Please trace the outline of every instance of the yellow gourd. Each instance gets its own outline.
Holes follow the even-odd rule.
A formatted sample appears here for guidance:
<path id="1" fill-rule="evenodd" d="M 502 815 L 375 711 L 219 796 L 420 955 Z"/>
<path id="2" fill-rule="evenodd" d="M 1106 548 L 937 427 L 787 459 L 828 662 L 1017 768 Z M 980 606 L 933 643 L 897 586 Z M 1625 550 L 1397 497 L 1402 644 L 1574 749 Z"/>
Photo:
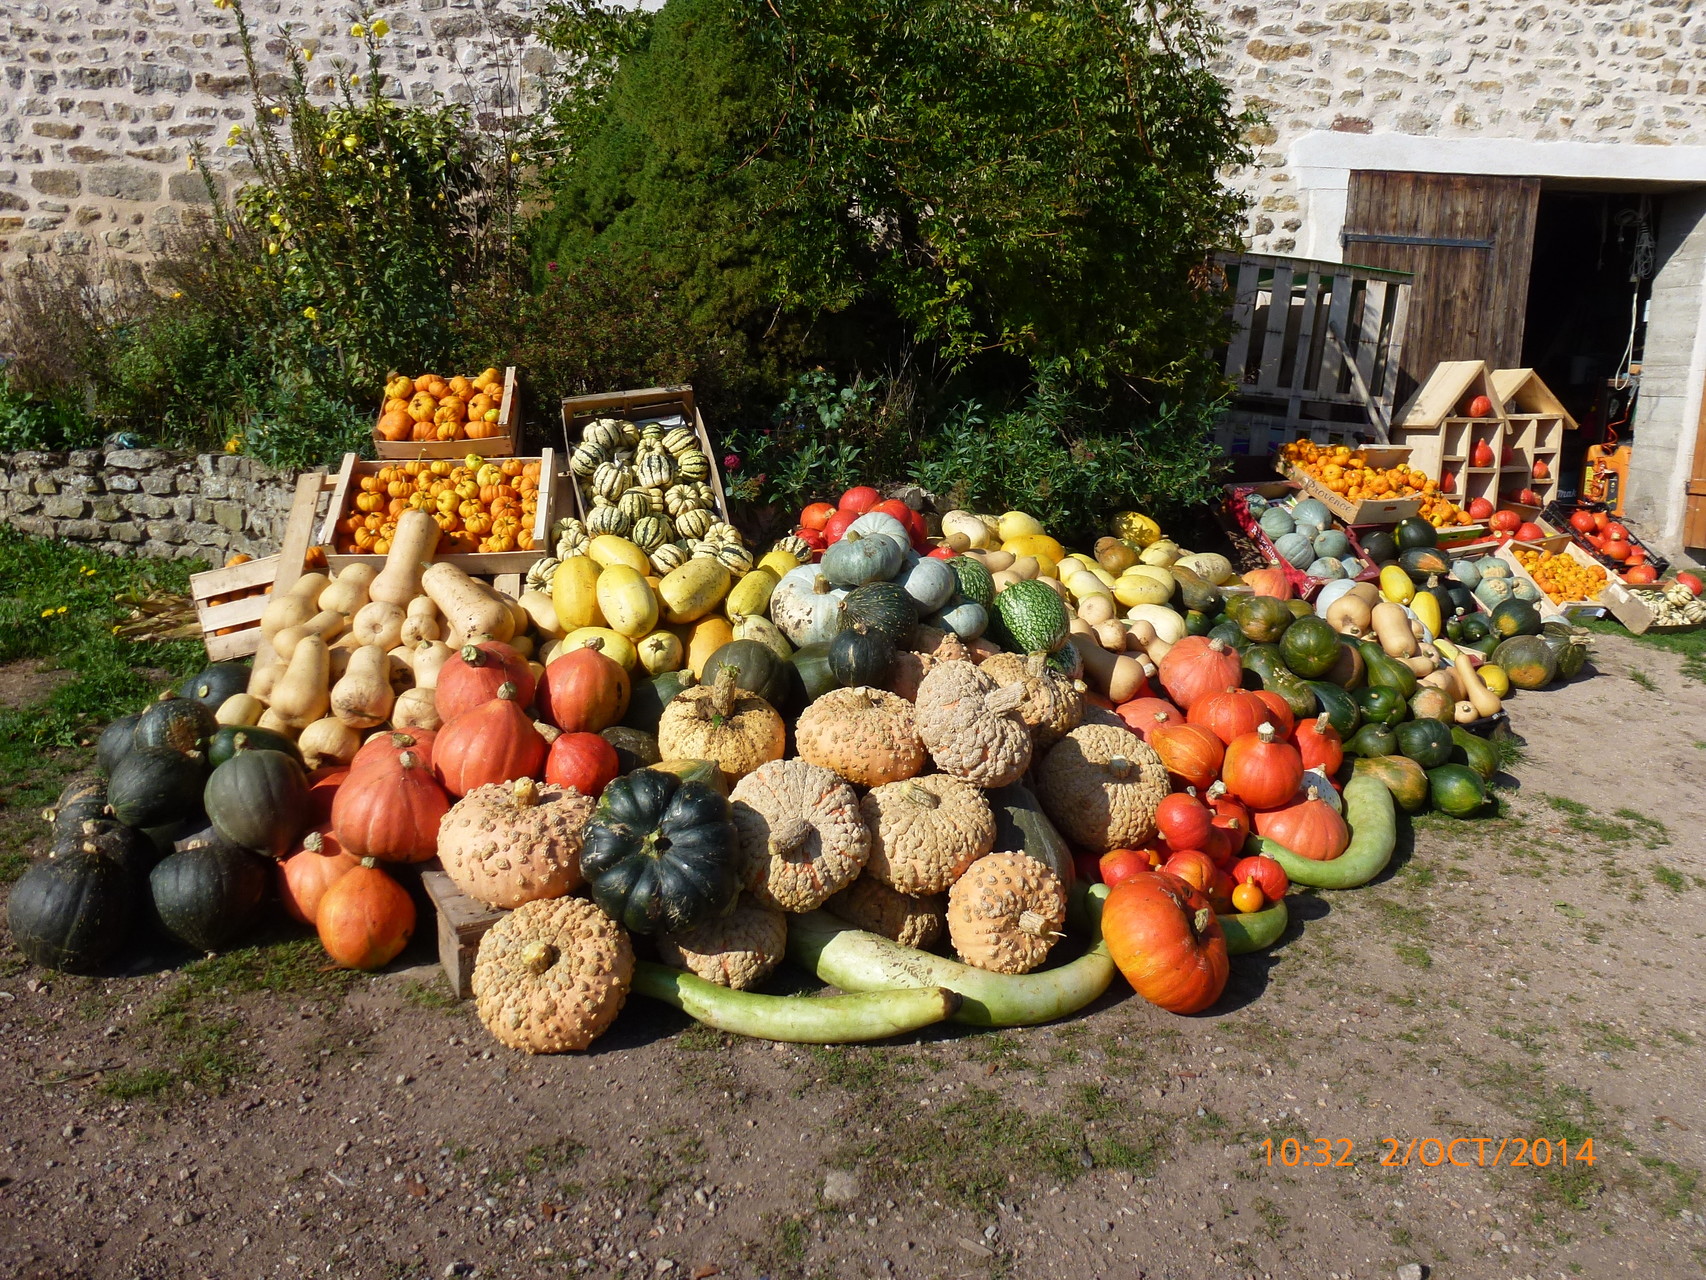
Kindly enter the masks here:
<path id="1" fill-rule="evenodd" d="M 685 651 L 681 639 L 670 630 L 657 630 L 641 638 L 636 645 L 639 664 L 650 676 L 681 669 L 685 658 Z"/>
<path id="2" fill-rule="evenodd" d="M 721 602 L 729 590 L 730 578 L 728 570 L 716 560 L 708 556 L 695 556 L 686 563 L 672 570 L 659 583 L 658 594 L 662 597 L 665 619 L 671 623 L 688 623 L 703 617 Z"/>
<path id="3" fill-rule="evenodd" d="M 697 678 L 702 678 L 705 663 L 716 650 L 734 639 L 732 628 L 727 618 L 718 615 L 703 618 L 693 623 L 688 629 L 685 644 L 687 669 Z"/>
<path id="4" fill-rule="evenodd" d="M 329 702 L 332 715 L 343 724 L 356 729 L 373 727 L 388 718 L 395 700 L 389 679 L 390 658 L 386 648 L 373 643 L 353 651 L 343 677 L 330 689 Z"/>
<path id="5" fill-rule="evenodd" d="M 558 644 L 553 653 L 554 658 L 574 649 L 591 646 L 599 648 L 602 653 L 628 670 L 634 670 L 638 661 L 635 645 L 631 639 L 611 629 L 602 627 L 584 627 L 568 633 Z"/>
<path id="6" fill-rule="evenodd" d="M 614 563 L 603 570 L 596 585 L 597 604 L 609 627 L 633 641 L 655 629 L 658 621 L 659 609 L 657 597 L 641 573 L 626 565 Z"/>
<path id="7" fill-rule="evenodd" d="M 1114 598 L 1121 604 L 1128 608 L 1139 605 L 1164 605 L 1172 596 L 1175 589 L 1171 574 L 1164 569 L 1154 573 L 1139 573 L 1134 570 L 1128 570 L 1115 581 L 1112 591 Z M 1167 573 L 1165 581 L 1160 577 L 1160 573 Z"/>
<path id="8" fill-rule="evenodd" d="M 800 562 L 792 553 L 781 548 L 774 548 L 759 559 L 756 567 L 766 568 L 776 575 L 778 579 L 799 566 Z"/>
<path id="9" fill-rule="evenodd" d="M 1043 533 L 1018 535 L 1003 542 L 1001 549 L 1011 553 L 1016 557 L 1035 556 L 1040 559 L 1046 558 L 1057 563 L 1066 557 L 1066 550 L 1055 538 Z"/>
<path id="10" fill-rule="evenodd" d="M 1476 669 L 1476 674 L 1480 677 L 1491 693 L 1502 699 L 1510 694 L 1511 688 L 1508 675 L 1501 666 L 1490 663 L 1484 663 Z"/>
<path id="11" fill-rule="evenodd" d="M 279 722 L 299 731 L 326 714 L 329 704 L 329 654 L 325 641 L 317 635 L 305 635 L 296 645 L 287 668 L 272 690 L 269 711 Z"/>
<path id="12" fill-rule="evenodd" d="M 1442 633 L 1443 625 L 1442 609 L 1436 597 L 1426 591 L 1420 591 L 1411 599 L 1410 606 L 1417 618 L 1432 636 L 1438 636 Z"/>
<path id="13" fill-rule="evenodd" d="M 643 576 L 648 572 L 649 560 L 645 552 L 630 540 L 611 534 L 602 534 L 591 539 L 587 546 L 587 556 L 601 569 L 617 564 L 625 565 Z"/>
<path id="14" fill-rule="evenodd" d="M 410 509 L 400 514 L 383 570 L 368 586 L 368 600 L 388 602 L 402 608 L 421 593 L 424 570 L 433 557 L 441 530 L 432 516 L 421 510 Z"/>
<path id="15" fill-rule="evenodd" d="M 771 595 L 779 581 L 778 575 L 768 568 L 760 566 L 747 573 L 729 590 L 725 610 L 731 617 L 765 613 Z"/>
<path id="16" fill-rule="evenodd" d="M 596 589 L 600 571 L 599 563 L 589 556 L 574 556 L 562 560 L 552 576 L 551 600 L 559 625 L 558 636 L 585 627 L 603 625 L 604 620 L 599 608 Z"/>
<path id="17" fill-rule="evenodd" d="M 1381 569 L 1379 576 L 1379 590 L 1385 600 L 1399 604 L 1408 604 L 1415 595 L 1415 588 L 1408 573 L 1398 565 L 1388 565 Z"/>

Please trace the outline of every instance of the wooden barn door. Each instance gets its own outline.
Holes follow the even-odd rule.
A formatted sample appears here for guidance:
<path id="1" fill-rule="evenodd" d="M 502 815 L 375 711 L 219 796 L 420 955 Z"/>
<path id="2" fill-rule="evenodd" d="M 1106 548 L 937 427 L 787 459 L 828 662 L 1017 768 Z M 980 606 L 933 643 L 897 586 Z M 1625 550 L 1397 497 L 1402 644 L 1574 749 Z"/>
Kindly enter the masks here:
<path id="1" fill-rule="evenodd" d="M 1519 367 L 1540 182 L 1534 178 L 1371 171 L 1352 171 L 1342 240 L 1345 263 L 1406 271 L 1414 276 L 1397 396 L 1402 404 L 1438 362 L 1449 360 L 1484 359 L 1491 368 Z"/>
<path id="2" fill-rule="evenodd" d="M 1682 537 L 1683 546 L 1691 549 L 1706 548 L 1706 399 L 1704 397 L 1695 440 L 1690 478 L 1687 485 L 1684 523 Z"/>

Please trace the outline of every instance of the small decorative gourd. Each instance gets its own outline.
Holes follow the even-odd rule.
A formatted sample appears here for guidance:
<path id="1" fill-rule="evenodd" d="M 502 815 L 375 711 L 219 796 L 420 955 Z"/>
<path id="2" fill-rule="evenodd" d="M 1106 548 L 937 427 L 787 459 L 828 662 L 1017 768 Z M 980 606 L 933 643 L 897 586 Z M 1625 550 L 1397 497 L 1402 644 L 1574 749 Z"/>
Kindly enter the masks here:
<path id="1" fill-rule="evenodd" d="M 680 934 L 660 934 L 656 939 L 657 954 L 663 963 L 685 969 L 703 979 L 736 990 L 747 990 L 757 985 L 774 970 L 785 956 L 787 933 L 786 917 L 782 912 L 761 904 L 749 895 L 742 895 L 730 913 L 707 921 Z"/>
<path id="2" fill-rule="evenodd" d="M 579 887 L 583 880 L 580 868 L 581 831 L 594 809 L 594 801 L 571 788 L 561 788 L 524 778 L 512 782 L 482 785 L 469 792 L 446 813 L 439 827 L 438 853 L 447 875 L 470 897 L 494 907 L 511 909 L 534 899 L 558 897 Z"/>
<path id="3" fill-rule="evenodd" d="M 505 1045 L 528 1053 L 551 1053 L 584 1049 L 609 1027 L 621 1010 L 634 973 L 634 956 L 626 933 L 594 904 L 583 899 L 570 897 L 527 902 L 494 924 L 481 940 L 471 980 L 478 1016 L 495 1037 Z"/>
<path id="4" fill-rule="evenodd" d="M 1039 862 L 1022 853 L 998 852 L 978 860 L 949 891 L 948 928 L 955 949 L 965 963 L 998 973 L 1024 974 L 1041 965 L 1060 936 L 1065 922 L 1066 892 L 1059 878 Z"/>
<path id="5" fill-rule="evenodd" d="M 911 704 L 897 695 L 867 686 L 832 690 L 815 700 L 799 717 L 795 727 L 796 746 L 801 758 L 830 770 L 858 786 L 874 787 L 916 776 L 924 768 L 925 754 Z"/>
<path id="6" fill-rule="evenodd" d="M 945 892 L 972 864 L 992 850 L 997 829 L 992 811 L 981 789 L 945 774 L 934 774 L 876 787 L 860 801 L 860 811 L 871 834 L 871 854 L 866 866 L 867 875 L 906 895 L 923 895 Z"/>
<path id="7" fill-rule="evenodd" d="M 1076 728 L 1049 752 L 1038 769 L 1038 796 L 1051 820 L 1072 842 L 1101 853 L 1118 848 L 1143 848 L 1156 838 L 1155 810 L 1169 791 L 1167 769 L 1157 752 L 1126 729 L 1096 724 Z"/>
<path id="8" fill-rule="evenodd" d="M 911 896 L 899 892 L 866 873 L 827 901 L 826 909 L 859 928 L 922 950 L 928 950 L 940 940 L 946 929 L 946 895 Z"/>
<path id="9" fill-rule="evenodd" d="M 1032 729 L 1034 751 L 1045 752 L 1083 721 L 1084 709 L 1084 684 L 1047 666 L 1047 655 L 1039 652 L 1026 655 L 1000 653 L 985 660 L 978 669 L 1004 687 L 1016 684 L 1023 688 L 1024 695 L 1018 706 L 1019 717 Z"/>
<path id="10" fill-rule="evenodd" d="M 798 759 L 767 762 L 735 784 L 730 796 L 732 817 L 741 842 L 746 888 L 757 904 L 789 912 L 811 911 L 858 876 L 869 855 L 872 840 L 853 789 L 829 769 Z"/>
<path id="11" fill-rule="evenodd" d="M 764 699 L 737 688 L 738 671 L 733 666 L 721 668 L 713 685 L 684 689 L 665 706 L 657 730 L 659 749 L 664 758 L 713 760 L 730 779 L 740 779 L 766 762 L 780 760 L 785 750 L 786 729 L 781 717 Z"/>
<path id="12" fill-rule="evenodd" d="M 1000 787 L 1017 780 L 1029 766 L 1032 754 L 1032 734 L 1017 710 L 1026 693 L 1022 685 L 1001 687 L 970 662 L 944 662 L 929 671 L 920 684 L 916 703 L 918 732 L 938 769 L 984 788 Z"/>

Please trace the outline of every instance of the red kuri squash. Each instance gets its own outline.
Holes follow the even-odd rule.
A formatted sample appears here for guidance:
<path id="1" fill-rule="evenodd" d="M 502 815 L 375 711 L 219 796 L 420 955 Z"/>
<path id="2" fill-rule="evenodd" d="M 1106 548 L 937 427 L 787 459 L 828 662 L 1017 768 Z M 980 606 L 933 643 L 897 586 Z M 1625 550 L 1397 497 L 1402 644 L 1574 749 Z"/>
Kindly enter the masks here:
<path id="1" fill-rule="evenodd" d="M 1234 685 L 1200 699 L 1191 707 L 1187 718 L 1189 723 L 1203 727 L 1214 733 L 1224 745 L 1254 730 L 1270 717 L 1267 704 L 1255 693 Z"/>
<path id="2" fill-rule="evenodd" d="M 1302 857 L 1319 861 L 1332 860 L 1342 854 L 1350 839 L 1349 828 L 1336 809 L 1321 798 L 1317 790 L 1312 787 L 1288 804 L 1256 813 L 1255 824 L 1258 834 L 1273 840 Z"/>
<path id="3" fill-rule="evenodd" d="M 1290 706 L 1280 694 L 1272 690 L 1262 689 L 1253 692 L 1253 696 L 1267 708 L 1268 712 L 1266 719 L 1278 729 L 1282 736 L 1289 737 L 1295 726 L 1295 715 Z"/>
<path id="4" fill-rule="evenodd" d="M 1098 861 L 1098 874 L 1102 883 L 1112 886 L 1129 877 L 1152 870 L 1154 862 L 1147 850 L 1115 849 L 1101 855 Z"/>
<path id="5" fill-rule="evenodd" d="M 1207 897 L 1178 877 L 1163 871 L 1134 876 L 1113 887 L 1104 906 L 1101 925 L 1113 960 L 1136 992 L 1159 1007 L 1180 1014 L 1196 1013 L 1212 1005 L 1224 989 L 1230 969 L 1224 936 Z"/>
<path id="6" fill-rule="evenodd" d="M 1276 902 L 1285 897 L 1289 891 L 1290 883 L 1285 871 L 1275 859 L 1262 855 L 1240 859 L 1231 869 L 1231 875 L 1236 884 L 1255 883 L 1270 902 Z"/>
<path id="7" fill-rule="evenodd" d="M 1276 565 L 1249 571 L 1242 575 L 1245 583 L 1251 587 L 1255 595 L 1272 597 L 1283 601 L 1293 599 L 1295 593 L 1291 582 L 1282 569 Z"/>
<path id="8" fill-rule="evenodd" d="M 547 720 L 566 733 L 599 731 L 618 722 L 626 712 L 631 688 L 629 675 L 621 665 L 593 648 L 579 648 L 555 658 L 545 669 L 540 711 Z"/>
<path id="9" fill-rule="evenodd" d="M 1186 636 L 1175 644 L 1161 660 L 1159 667 L 1159 679 L 1170 699 L 1188 713 L 1199 699 L 1241 684 L 1241 660 L 1238 651 L 1216 637 Z"/>
<path id="10" fill-rule="evenodd" d="M 495 697 L 500 686 L 508 682 L 516 687 L 518 705 L 525 707 L 533 702 L 536 681 L 525 659 L 508 644 L 494 640 L 465 646 L 444 662 L 439 672 L 434 701 L 440 720 L 446 724 L 467 711 L 483 705 Z"/>
<path id="11" fill-rule="evenodd" d="M 1342 741 L 1338 732 L 1325 715 L 1298 722 L 1291 738 L 1298 749 L 1305 770 L 1319 769 L 1330 777 L 1338 771 L 1343 761 Z"/>
<path id="12" fill-rule="evenodd" d="M 433 772 L 442 786 L 458 798 L 483 785 L 539 776 L 550 748 L 519 703 L 517 686 L 507 682 L 500 686 L 494 698 L 444 724 L 434 745 Z"/>
<path id="13" fill-rule="evenodd" d="M 383 765 L 394 767 L 403 752 L 410 752 L 430 769 L 437 731 L 412 727 L 405 730 L 380 731 L 371 735 L 357 752 L 349 767 L 353 774 L 375 765 Z"/>
<path id="14" fill-rule="evenodd" d="M 378 969 L 401 953 L 411 937 L 416 920 L 415 906 L 407 891 L 381 869 L 370 856 L 339 878 L 319 901 L 316 924 L 320 940 L 327 953 L 340 967 L 365 970 Z"/>
<path id="15" fill-rule="evenodd" d="M 596 733 L 562 733 L 550 746 L 544 769 L 544 781 L 558 786 L 573 787 L 583 795 L 597 798 L 608 783 L 621 773 L 617 750 L 605 739 Z"/>
<path id="16" fill-rule="evenodd" d="M 1194 787 L 1165 796 L 1157 807 L 1155 819 L 1156 826 L 1169 849 L 1203 849 L 1214 829 L 1212 823 L 1213 813 L 1198 797 Z"/>
<path id="17" fill-rule="evenodd" d="M 1194 786 L 1200 789 L 1209 786 L 1221 772 L 1224 748 L 1219 739 L 1209 730 L 1169 718 L 1163 713 L 1156 718 L 1160 721 L 1150 732 L 1148 742 L 1167 768 L 1175 787 Z"/>
<path id="18" fill-rule="evenodd" d="M 1297 793 L 1303 770 L 1300 756 L 1295 746 L 1281 740 L 1278 731 L 1272 724 L 1264 723 L 1257 731 L 1242 736 L 1227 746 L 1221 776 L 1228 791 L 1254 810 L 1273 809 L 1285 804 Z"/>
<path id="19" fill-rule="evenodd" d="M 345 766 L 325 766 L 311 772 L 309 776 L 309 802 L 311 810 L 310 823 L 311 827 L 322 827 L 330 823 L 332 806 L 337 790 L 348 775 L 350 769 Z"/>
<path id="20" fill-rule="evenodd" d="M 292 918 L 304 924 L 314 925 L 320 900 L 331 885 L 359 863 L 358 859 L 344 851 L 329 825 L 309 831 L 302 839 L 298 850 L 279 864 L 279 892 L 282 905 Z"/>
<path id="21" fill-rule="evenodd" d="M 440 821 L 452 803 L 421 756 L 406 748 L 392 760 L 372 765 L 346 779 L 333 802 L 333 830 L 344 850 L 358 857 L 372 857 L 387 861 L 414 862 L 429 860 L 435 855 Z"/>
<path id="22" fill-rule="evenodd" d="M 1120 704 L 1114 710 L 1133 732 L 1147 742 L 1150 732 L 1161 723 L 1181 723 L 1186 721 L 1185 715 L 1172 703 L 1160 698 L 1150 697 L 1139 697 Z"/>

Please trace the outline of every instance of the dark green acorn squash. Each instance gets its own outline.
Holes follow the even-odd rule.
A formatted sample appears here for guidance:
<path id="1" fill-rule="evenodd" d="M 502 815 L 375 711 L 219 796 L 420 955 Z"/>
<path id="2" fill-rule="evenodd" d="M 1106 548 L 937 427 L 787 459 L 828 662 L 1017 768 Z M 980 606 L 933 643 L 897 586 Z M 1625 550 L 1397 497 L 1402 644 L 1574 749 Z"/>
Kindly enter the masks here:
<path id="1" fill-rule="evenodd" d="M 1246 601 L 1235 615 L 1238 625 L 1249 640 L 1257 644 L 1271 644 L 1277 642 L 1296 619 L 1284 601 L 1271 597 L 1256 596 Z"/>
<path id="2" fill-rule="evenodd" d="M 144 832 L 107 818 L 85 820 L 78 833 L 61 842 L 56 842 L 54 856 L 75 851 L 101 856 L 122 866 L 140 881 L 158 860 L 160 855 L 153 843 Z"/>
<path id="3" fill-rule="evenodd" d="M 1407 699 L 1396 690 L 1389 687 L 1370 685 L 1358 690 L 1350 695 L 1356 703 L 1365 723 L 1393 725 L 1404 719 L 1408 712 Z"/>
<path id="4" fill-rule="evenodd" d="M 167 747 L 183 753 L 205 752 L 209 738 L 220 728 L 212 710 L 205 704 L 192 698 L 170 697 L 153 703 L 141 713 L 135 729 L 134 744 L 139 747 Z"/>
<path id="5" fill-rule="evenodd" d="M 1523 635 L 1504 640 L 1493 650 L 1492 661 L 1504 670 L 1515 688 L 1526 690 L 1544 689 L 1558 677 L 1558 660 L 1551 647 L 1543 637 Z"/>
<path id="6" fill-rule="evenodd" d="M 1308 601 L 1295 597 L 1284 602 L 1295 620 L 1307 617 L 1315 616 L 1314 608 Z"/>
<path id="7" fill-rule="evenodd" d="M 986 612 L 993 608 L 995 590 L 991 575 L 985 565 L 973 556 L 952 556 L 945 562 L 955 575 L 958 582 L 959 594 L 967 600 L 980 605 Z"/>
<path id="8" fill-rule="evenodd" d="M 1243 669 L 1255 677 L 1256 687 L 1278 694 L 1284 699 L 1296 718 L 1301 719 L 1314 714 L 1317 703 L 1313 691 L 1286 666 L 1279 646 L 1275 644 L 1251 644 L 1240 655 Z"/>
<path id="9" fill-rule="evenodd" d="M 223 702 L 235 694 L 246 692 L 251 676 L 251 664 L 247 661 L 225 661 L 211 664 L 199 673 L 185 680 L 178 690 L 178 697 L 194 699 L 202 703 L 215 712 Z"/>
<path id="10" fill-rule="evenodd" d="M 888 582 L 875 582 L 856 588 L 842 601 L 841 624 L 843 630 L 860 622 L 870 629 L 882 632 L 897 647 L 908 647 L 913 640 L 919 616 L 917 603 L 899 584 Z"/>
<path id="11" fill-rule="evenodd" d="M 837 633 L 828 643 L 828 661 L 838 683 L 844 687 L 868 686 L 881 688 L 886 686 L 894 667 L 896 653 L 894 645 L 882 631 L 860 622 L 855 622 Z"/>
<path id="12" fill-rule="evenodd" d="M 619 725 L 600 730 L 600 734 L 616 751 L 620 775 L 660 763 L 661 755 L 656 736 L 646 732 Z"/>
<path id="13" fill-rule="evenodd" d="M 1252 643 L 1235 621 L 1223 614 L 1221 618 L 1207 633 L 1210 638 L 1219 639 L 1224 644 L 1241 651 Z"/>
<path id="14" fill-rule="evenodd" d="M 696 680 L 688 670 L 661 673 L 653 678 L 633 681 L 628 706 L 620 722 L 624 726 L 655 735 L 664 707 L 681 691 L 696 684 Z"/>
<path id="15" fill-rule="evenodd" d="M 680 932 L 726 912 L 741 889 L 743 866 L 739 843 L 727 801 L 708 786 L 660 770 L 643 769 L 610 782 L 582 833 L 581 868 L 595 903 L 616 921 L 635 933 Z"/>
<path id="16" fill-rule="evenodd" d="M 1279 645 L 1284 662 L 1296 674 L 1307 679 L 1317 679 L 1325 676 L 1338 662 L 1340 651 L 1339 636 L 1326 621 L 1312 614 L 1293 622 L 1280 638 Z"/>
<path id="17" fill-rule="evenodd" d="M 1470 589 L 1460 582 L 1454 580 L 1444 584 L 1452 608 L 1447 614 L 1448 617 L 1455 613 L 1466 615 L 1476 614 L 1479 607 Z"/>
<path id="18" fill-rule="evenodd" d="M 108 802 L 114 818 L 131 826 L 148 828 L 178 821 L 201 812 L 202 789 L 207 775 L 205 761 L 198 753 L 188 755 L 170 748 L 137 746 L 122 759 L 109 779 Z"/>
<path id="19" fill-rule="evenodd" d="M 268 864 L 246 849 L 223 845 L 208 845 L 174 853 L 155 866 L 148 879 L 156 919 L 167 934 L 199 951 L 213 952 L 244 938 L 272 879 Z"/>
<path id="20" fill-rule="evenodd" d="M 1401 552 L 1417 549 L 1430 549 L 1438 547 L 1438 530 L 1426 520 L 1418 516 L 1411 516 L 1398 522 L 1391 533 L 1397 549 Z"/>
<path id="21" fill-rule="evenodd" d="M 213 770 L 204 787 L 204 809 L 213 826 L 227 843 L 282 859 L 309 822 L 310 806 L 305 772 L 297 759 L 280 752 L 239 747 L 233 756 Z"/>
<path id="22" fill-rule="evenodd" d="M 1397 559 L 1400 549 L 1392 533 L 1382 529 L 1375 529 L 1360 535 L 1358 541 L 1366 556 L 1377 566 L 1393 562 Z"/>
<path id="23" fill-rule="evenodd" d="M 305 766 L 296 742 L 282 734 L 255 726 L 220 726 L 209 740 L 207 750 L 208 767 L 216 769 L 235 754 L 241 742 L 247 749 L 276 751 L 289 756 Z"/>
<path id="24" fill-rule="evenodd" d="M 1194 609 L 1187 610 L 1184 616 L 1186 633 L 1195 636 L 1206 636 L 1212 628 L 1212 620 L 1208 614 Z"/>
<path id="25" fill-rule="evenodd" d="M 1397 804 L 1408 813 L 1419 813 L 1428 807 L 1430 794 L 1428 773 L 1415 762 L 1403 756 L 1388 756 L 1355 760 L 1353 764 L 1353 776 L 1367 775 L 1375 777 L 1387 787 Z"/>
<path id="26" fill-rule="evenodd" d="M 1454 726 L 1451 731 L 1454 746 L 1449 762 L 1470 766 L 1485 780 L 1490 782 L 1499 772 L 1498 754 L 1496 748 L 1486 739 L 1460 726 Z"/>
<path id="27" fill-rule="evenodd" d="M 1532 603 L 1512 598 L 1503 601 L 1494 607 L 1489 614 L 1489 623 L 1492 634 L 1501 638 L 1539 636 L 1542 629 L 1542 620 L 1539 612 Z"/>
<path id="28" fill-rule="evenodd" d="M 93 973 L 124 943 L 136 891 L 131 876 L 122 864 L 98 854 L 75 849 L 35 862 L 11 888 L 7 906 L 8 924 L 13 942 L 29 961 L 44 967 L 76 973 Z"/>
<path id="29" fill-rule="evenodd" d="M 1379 721 L 1370 721 L 1362 725 L 1344 744 L 1345 751 L 1352 755 L 1365 758 L 1377 758 L 1392 755 L 1397 751 L 1397 737 L 1391 726 Z"/>
<path id="30" fill-rule="evenodd" d="M 1432 769 L 1449 762 L 1453 746 L 1449 727 L 1436 718 L 1407 720 L 1395 726 L 1399 753 L 1415 761 L 1425 769 Z"/>
<path id="31" fill-rule="evenodd" d="M 1557 677 L 1564 680 L 1573 679 L 1582 670 L 1588 656 L 1588 648 L 1581 638 L 1582 633 L 1566 624 L 1557 622 L 1548 622 L 1543 625 L 1541 637 L 1552 650 L 1557 661 Z"/>
<path id="32" fill-rule="evenodd" d="M 96 744 L 96 758 L 98 771 L 109 778 L 119 763 L 135 744 L 134 735 L 140 714 L 132 714 L 113 720 L 101 734 Z"/>
<path id="33" fill-rule="evenodd" d="M 1490 626 L 1487 615 L 1472 610 L 1466 612 L 1461 619 L 1461 640 L 1465 643 L 1472 643 L 1487 638 L 1490 633 Z"/>
<path id="34" fill-rule="evenodd" d="M 706 659 L 699 679 L 706 685 L 714 684 L 718 673 L 725 667 L 733 667 L 736 672 L 735 683 L 737 688 L 757 695 L 773 706 L 779 706 L 788 693 L 788 664 L 767 646 L 755 640 L 733 640 L 721 646 Z"/>
<path id="35" fill-rule="evenodd" d="M 1489 793 L 1481 776 L 1468 766 L 1446 763 L 1427 771 L 1430 795 L 1435 809 L 1456 817 L 1470 817 L 1481 811 L 1487 804 Z"/>
<path id="36" fill-rule="evenodd" d="M 1430 548 L 1418 548 L 1401 551 L 1397 561 L 1417 586 L 1425 585 L 1429 577 L 1440 577 L 1449 574 L 1450 562 L 1442 553 Z"/>
<path id="37" fill-rule="evenodd" d="M 1020 782 L 984 792 L 991 806 L 996 823 L 995 849 L 1023 852 L 1051 869 L 1069 891 L 1074 883 L 1075 868 L 1070 848 L 1045 813 L 1035 795 Z"/>
<path id="38" fill-rule="evenodd" d="M 109 818 L 106 783 L 92 771 L 77 774 L 67 782 L 52 807 L 42 813 L 43 819 L 52 824 L 52 835 L 56 845 L 62 840 L 71 840 L 82 832 L 83 822 Z"/>
<path id="39" fill-rule="evenodd" d="M 1307 685 L 1316 696 L 1320 711 L 1340 734 L 1341 739 L 1349 739 L 1361 722 L 1361 712 L 1353 696 L 1342 688 L 1327 681 L 1307 681 Z"/>

